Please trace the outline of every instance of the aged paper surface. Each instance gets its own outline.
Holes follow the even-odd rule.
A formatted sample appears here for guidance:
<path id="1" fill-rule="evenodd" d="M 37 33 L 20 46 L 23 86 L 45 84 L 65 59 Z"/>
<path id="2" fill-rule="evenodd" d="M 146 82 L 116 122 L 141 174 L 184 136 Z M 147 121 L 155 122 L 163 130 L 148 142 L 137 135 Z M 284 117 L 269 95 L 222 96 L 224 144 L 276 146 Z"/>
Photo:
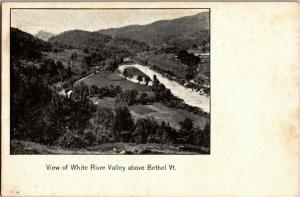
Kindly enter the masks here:
<path id="1" fill-rule="evenodd" d="M 2 85 L 1 184 L 1 195 L 6 196 L 299 196 L 299 62 L 299 24 L 300 12 L 298 3 L 160 3 L 4 3 L 2 13 Z M 10 47 L 10 8 L 210 8 L 211 29 L 211 121 L 211 149 L 209 155 L 10 155 L 10 74 Z M 171 164 L 177 166 L 175 171 L 111 171 L 107 170 L 83 171 L 59 171 L 47 170 L 46 164 L 61 166 L 67 164 L 96 165 L 134 165 L 141 166 L 151 164 L 167 165 Z"/>

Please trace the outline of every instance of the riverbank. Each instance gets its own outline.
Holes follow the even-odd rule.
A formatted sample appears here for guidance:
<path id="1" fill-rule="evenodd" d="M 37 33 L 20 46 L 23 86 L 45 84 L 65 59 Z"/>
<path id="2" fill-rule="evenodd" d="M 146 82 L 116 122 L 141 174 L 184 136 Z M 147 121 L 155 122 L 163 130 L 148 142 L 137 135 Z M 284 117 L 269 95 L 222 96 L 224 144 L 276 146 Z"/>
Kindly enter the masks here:
<path id="1" fill-rule="evenodd" d="M 124 69 L 131 67 L 137 68 L 138 69 L 148 76 L 153 80 L 153 76 L 156 75 L 158 80 L 165 85 L 166 88 L 170 89 L 174 96 L 175 96 L 181 99 L 187 104 L 191 106 L 197 107 L 201 109 L 205 112 L 210 113 L 210 100 L 209 96 L 201 95 L 197 92 L 196 92 L 191 89 L 185 87 L 177 82 L 178 81 L 171 80 L 166 77 L 162 74 L 150 69 L 149 67 L 134 63 L 132 64 L 120 65 L 118 69 L 119 73 L 123 73 Z M 127 80 L 129 80 L 135 83 L 137 83 L 137 79 L 127 78 Z"/>

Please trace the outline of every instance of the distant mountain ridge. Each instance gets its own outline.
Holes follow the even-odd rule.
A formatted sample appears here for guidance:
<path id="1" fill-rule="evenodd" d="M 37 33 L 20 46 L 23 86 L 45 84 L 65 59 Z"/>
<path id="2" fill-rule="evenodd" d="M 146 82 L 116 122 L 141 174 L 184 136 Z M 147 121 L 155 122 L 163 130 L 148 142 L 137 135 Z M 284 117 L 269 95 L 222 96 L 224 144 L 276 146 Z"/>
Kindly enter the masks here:
<path id="1" fill-rule="evenodd" d="M 192 16 L 188 16 L 170 20 L 165 20 L 157 21 L 147 25 L 131 25 L 123 27 L 106 29 L 97 31 L 97 32 L 108 35 L 114 38 L 126 38 L 142 42 L 149 44 L 160 44 L 167 43 L 171 44 L 189 41 L 191 40 L 197 44 L 201 43 L 203 40 L 208 41 L 209 39 L 209 12 L 202 12 Z"/>
<path id="2" fill-rule="evenodd" d="M 195 45 L 199 46 L 209 42 L 209 12 L 202 12 L 192 16 L 187 16 L 169 20 L 160 20 L 147 25 L 131 25 L 123 27 L 106 29 L 93 32 L 78 30 L 74 30 L 66 31 L 58 35 L 51 37 L 48 41 L 54 44 L 58 44 L 78 48 L 103 47 L 109 45 L 113 46 L 124 47 L 130 50 L 135 49 L 146 49 L 148 44 L 149 46 L 167 44 L 177 46 L 180 48 L 189 48 Z"/>
<path id="3" fill-rule="evenodd" d="M 72 31 L 67 31 L 53 37 L 47 40 L 53 44 L 55 44 L 62 45 L 71 47 L 84 49 L 85 48 L 92 48 L 97 47 L 95 48 L 115 49 L 117 48 L 122 50 L 123 49 L 131 51 L 137 51 L 146 50 L 148 47 L 148 45 L 144 43 L 126 38 L 115 38 L 115 39 L 108 35 L 102 34 L 98 32 L 92 32 L 80 30 L 70 30 Z"/>
<path id="4" fill-rule="evenodd" d="M 98 32 L 92 32 L 80 30 L 69 30 L 71 31 L 66 31 L 49 39 L 48 41 L 52 43 L 62 44 L 64 45 L 73 47 L 78 48 L 85 48 L 95 46 L 101 47 L 102 46 L 111 40 L 112 40 L 111 36 L 102 34 Z"/>
<path id="5" fill-rule="evenodd" d="M 54 36 L 56 35 L 42 30 L 40 31 L 36 34 L 35 33 L 35 37 L 36 37 L 42 40 L 47 41 L 49 41 L 47 40 Z"/>

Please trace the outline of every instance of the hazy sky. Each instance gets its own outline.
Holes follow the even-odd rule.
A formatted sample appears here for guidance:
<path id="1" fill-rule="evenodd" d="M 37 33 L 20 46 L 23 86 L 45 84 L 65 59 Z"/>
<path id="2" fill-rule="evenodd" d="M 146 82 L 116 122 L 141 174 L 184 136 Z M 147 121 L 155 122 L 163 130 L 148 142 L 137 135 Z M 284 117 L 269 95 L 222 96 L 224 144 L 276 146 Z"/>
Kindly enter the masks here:
<path id="1" fill-rule="evenodd" d="M 155 9 L 123 10 L 117 10 L 109 9 L 111 10 L 95 9 L 86 10 L 50 9 L 11 9 L 11 26 L 16 27 L 28 33 L 35 34 L 39 31 L 42 30 L 57 34 L 69 30 L 78 29 L 92 31 L 109 28 L 125 26 L 135 24 L 147 24 L 159 20 L 172 19 L 196 14 L 208 10 L 202 9 L 177 9 L 159 10 Z"/>

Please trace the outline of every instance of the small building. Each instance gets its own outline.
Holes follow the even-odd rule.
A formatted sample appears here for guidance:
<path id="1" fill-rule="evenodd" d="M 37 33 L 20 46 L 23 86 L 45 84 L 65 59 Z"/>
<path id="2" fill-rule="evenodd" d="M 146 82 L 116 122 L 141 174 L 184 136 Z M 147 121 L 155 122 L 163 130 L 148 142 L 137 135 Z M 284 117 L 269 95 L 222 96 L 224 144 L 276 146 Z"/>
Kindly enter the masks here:
<path id="1" fill-rule="evenodd" d="M 123 57 L 123 62 L 128 63 L 129 62 L 133 62 L 133 59 L 129 57 L 125 57 L 124 59 Z"/>
<path id="2" fill-rule="evenodd" d="M 201 55 L 202 51 L 198 49 L 191 49 L 187 50 L 188 55 L 189 54 L 192 54 L 197 57 L 199 57 Z"/>
<path id="3" fill-rule="evenodd" d="M 201 53 L 198 57 L 200 58 L 200 62 L 202 63 L 209 62 L 210 58 L 210 54 L 208 53 Z"/>
<path id="4" fill-rule="evenodd" d="M 73 90 L 69 89 L 63 89 L 63 90 L 59 92 L 59 94 L 65 96 L 67 98 L 71 98 L 72 94 L 73 94 Z"/>
<path id="5" fill-rule="evenodd" d="M 211 53 L 203 53 L 201 50 L 197 49 L 190 49 L 186 51 L 190 54 L 194 54 L 193 55 L 200 58 L 200 62 L 202 63 L 209 62 L 210 54 Z"/>

